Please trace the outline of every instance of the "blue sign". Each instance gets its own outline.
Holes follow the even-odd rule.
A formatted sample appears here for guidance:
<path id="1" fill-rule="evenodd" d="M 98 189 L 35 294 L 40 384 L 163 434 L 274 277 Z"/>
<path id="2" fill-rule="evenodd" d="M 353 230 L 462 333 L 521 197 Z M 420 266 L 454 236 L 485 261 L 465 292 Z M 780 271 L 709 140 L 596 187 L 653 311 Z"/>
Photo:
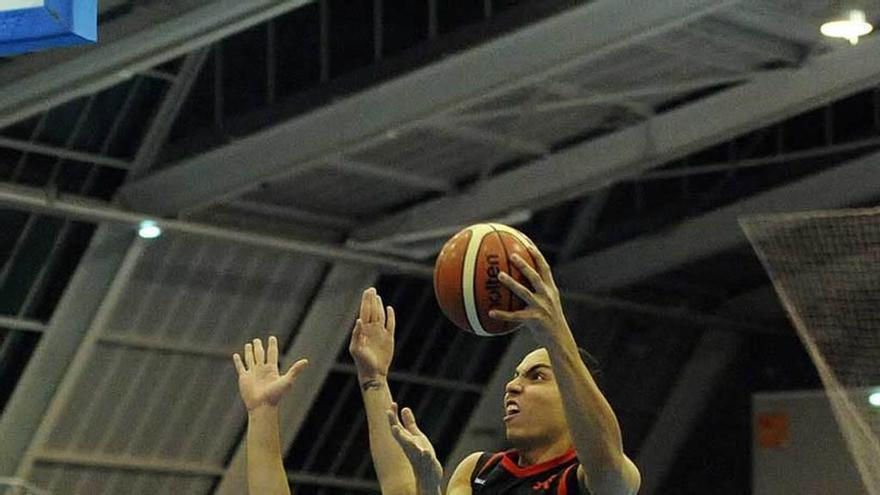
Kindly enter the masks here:
<path id="1" fill-rule="evenodd" d="M 52 47 L 96 42 L 97 38 L 97 0 L 0 0 L 0 57 Z"/>

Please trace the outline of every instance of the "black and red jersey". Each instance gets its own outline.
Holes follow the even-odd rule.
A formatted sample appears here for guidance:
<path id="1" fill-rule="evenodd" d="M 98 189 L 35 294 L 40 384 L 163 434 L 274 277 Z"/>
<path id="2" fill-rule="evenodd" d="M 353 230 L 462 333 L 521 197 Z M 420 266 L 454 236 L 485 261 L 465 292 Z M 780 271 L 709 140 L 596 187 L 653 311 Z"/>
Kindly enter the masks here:
<path id="1" fill-rule="evenodd" d="M 471 477 L 472 494 L 489 495 L 534 495 L 538 494 L 569 495 L 581 494 L 576 472 L 580 464 L 573 449 L 560 456 L 539 464 L 522 467 L 518 465 L 519 454 L 514 450 L 496 453 L 485 453 L 481 455 Z"/>

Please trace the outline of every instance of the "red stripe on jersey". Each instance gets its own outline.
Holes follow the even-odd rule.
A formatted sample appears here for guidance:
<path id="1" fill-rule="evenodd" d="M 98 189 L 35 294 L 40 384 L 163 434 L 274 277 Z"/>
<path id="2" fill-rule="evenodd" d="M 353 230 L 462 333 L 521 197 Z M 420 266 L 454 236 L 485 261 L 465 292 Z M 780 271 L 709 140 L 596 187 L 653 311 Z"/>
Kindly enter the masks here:
<path id="1" fill-rule="evenodd" d="M 559 482 L 557 491 L 557 495 L 568 495 L 567 480 L 568 475 L 571 470 L 577 466 L 577 465 L 570 466 L 563 472 Z"/>
<path id="2" fill-rule="evenodd" d="M 502 466 L 512 475 L 519 478 L 532 476 L 570 461 L 576 458 L 576 453 L 573 448 L 560 456 L 538 464 L 522 467 L 518 466 L 516 461 L 512 457 L 513 452 L 505 452 L 501 462 Z"/>

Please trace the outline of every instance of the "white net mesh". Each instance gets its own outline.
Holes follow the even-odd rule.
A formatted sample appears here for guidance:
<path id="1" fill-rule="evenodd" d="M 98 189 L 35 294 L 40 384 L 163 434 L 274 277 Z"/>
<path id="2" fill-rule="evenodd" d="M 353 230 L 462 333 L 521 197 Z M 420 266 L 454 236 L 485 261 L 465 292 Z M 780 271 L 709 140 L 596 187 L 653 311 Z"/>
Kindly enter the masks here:
<path id="1" fill-rule="evenodd" d="M 871 395 L 880 391 L 880 209 L 756 216 L 739 220 L 769 274 L 781 300 L 817 368 L 839 425 L 869 494 L 880 495 L 880 409 L 869 402 Z"/>

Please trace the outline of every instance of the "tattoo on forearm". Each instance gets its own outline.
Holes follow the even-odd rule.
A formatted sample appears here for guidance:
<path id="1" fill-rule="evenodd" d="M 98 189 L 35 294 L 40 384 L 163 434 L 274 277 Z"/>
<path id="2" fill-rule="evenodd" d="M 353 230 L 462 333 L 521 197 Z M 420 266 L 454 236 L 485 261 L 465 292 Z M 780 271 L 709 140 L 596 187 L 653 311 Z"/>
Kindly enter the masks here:
<path id="1" fill-rule="evenodd" d="M 363 391 L 376 390 L 382 388 L 381 382 L 377 380 L 369 380 L 361 384 L 361 386 Z"/>

